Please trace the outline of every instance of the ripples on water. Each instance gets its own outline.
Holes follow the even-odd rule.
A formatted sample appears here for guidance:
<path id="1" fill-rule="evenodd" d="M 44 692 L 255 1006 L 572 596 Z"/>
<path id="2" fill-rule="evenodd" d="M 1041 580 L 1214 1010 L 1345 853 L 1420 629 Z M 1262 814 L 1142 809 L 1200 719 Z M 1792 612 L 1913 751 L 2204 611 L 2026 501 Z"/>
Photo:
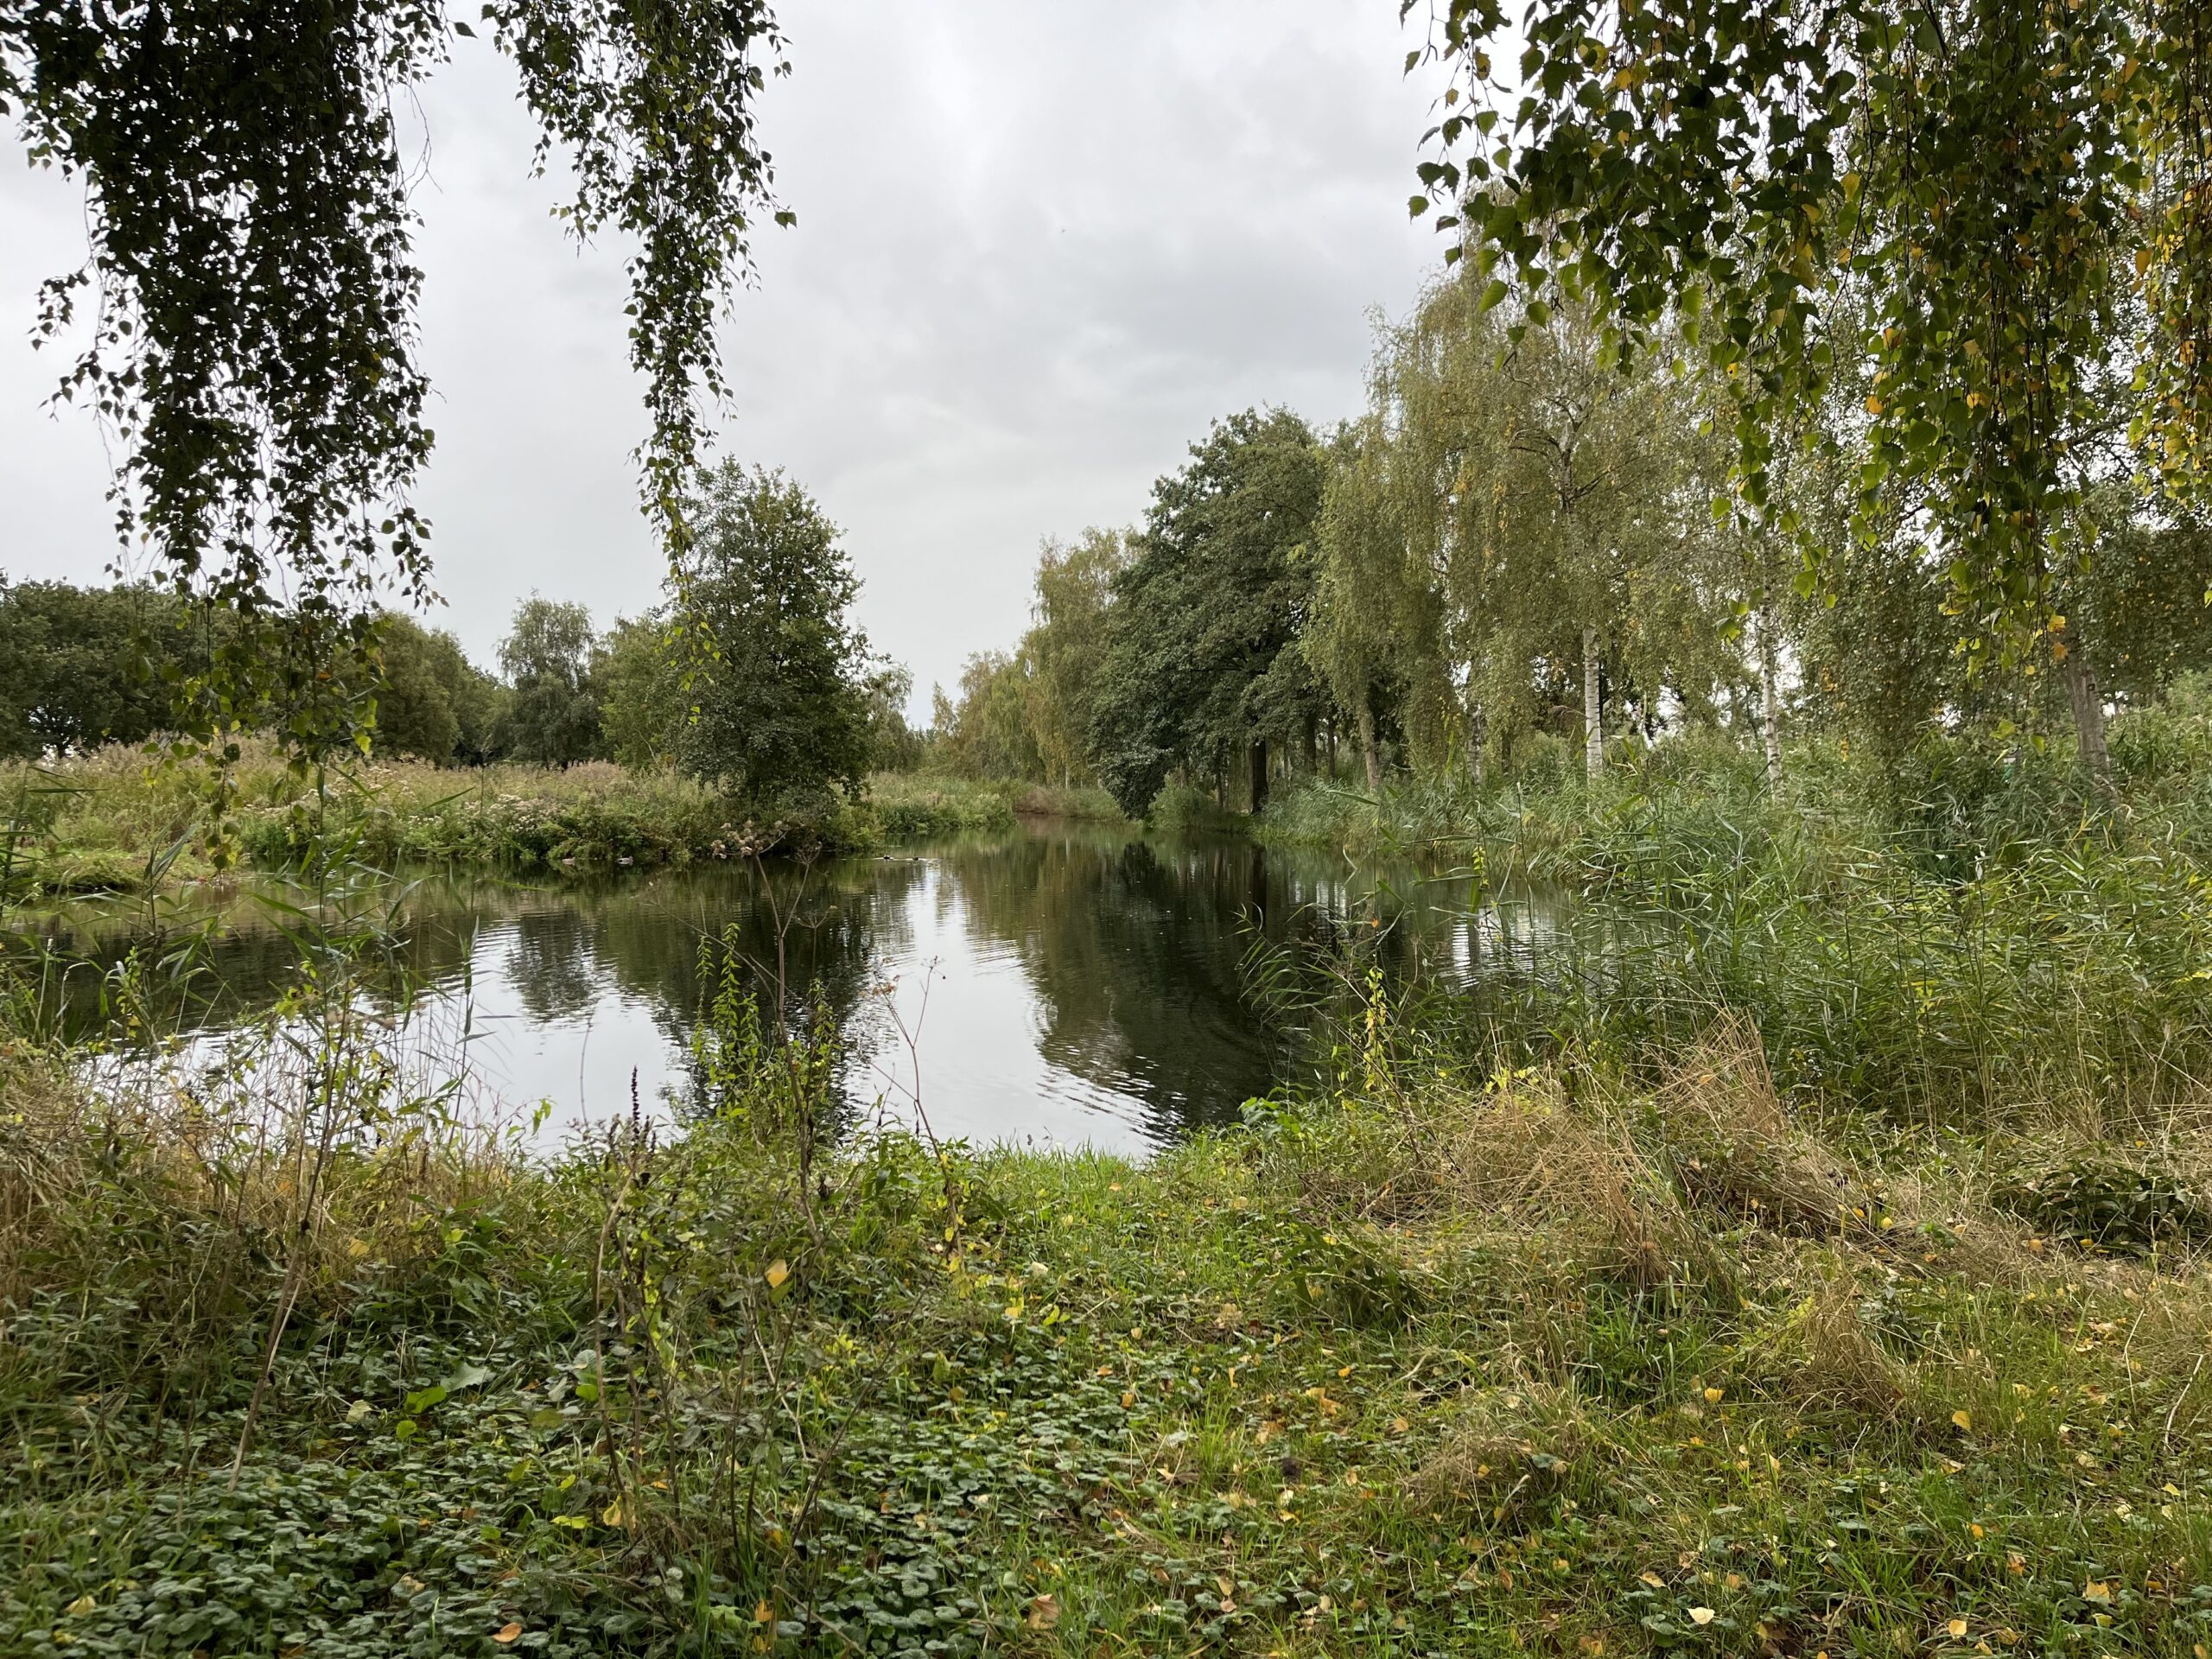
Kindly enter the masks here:
<path id="1" fill-rule="evenodd" d="M 748 956 L 774 960 L 779 915 L 791 987 L 819 986 L 845 1034 L 844 1093 L 854 1115 L 906 1116 L 916 1078 L 931 1127 L 942 1136 L 1142 1153 L 1203 1126 L 1235 1122 L 1241 1103 L 1287 1080 L 1301 1064 L 1299 1035 L 1249 990 L 1243 963 L 1255 937 L 1281 942 L 1382 919 L 1397 969 L 1469 978 L 1485 963 L 1535 950 L 1547 925 L 1541 905 L 1471 906 L 1465 878 L 1402 865 L 1359 868 L 1327 855 L 1264 849 L 1243 840 L 1174 841 L 1084 826 L 1048 825 L 885 856 L 832 861 L 809 870 L 696 866 L 543 887 L 471 872 L 416 877 L 402 902 L 405 988 L 382 999 L 395 1052 L 420 1083 L 454 1080 L 472 1111 L 487 1119 L 547 1102 L 544 1139 L 630 1111 L 632 1074 L 645 1109 L 664 1111 L 685 1095 L 702 941 L 734 926 Z M 267 1011 L 296 973 L 296 951 L 250 890 L 175 900 L 158 918 L 162 930 L 208 930 L 195 996 L 174 1004 L 190 1059 L 219 1058 L 232 1032 Z M 144 904 L 80 905 L 41 919 L 48 946 L 82 964 L 68 981 L 72 1035 L 89 1035 L 99 1023 L 99 971 L 149 931 Z"/>

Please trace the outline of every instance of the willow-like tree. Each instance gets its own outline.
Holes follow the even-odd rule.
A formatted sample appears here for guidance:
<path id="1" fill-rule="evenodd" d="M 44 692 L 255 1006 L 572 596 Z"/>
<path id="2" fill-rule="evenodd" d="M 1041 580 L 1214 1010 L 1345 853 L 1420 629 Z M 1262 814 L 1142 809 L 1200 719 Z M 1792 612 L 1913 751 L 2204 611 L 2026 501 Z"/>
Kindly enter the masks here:
<path id="1" fill-rule="evenodd" d="M 2120 388 L 2140 455 L 2177 496 L 2202 487 L 2212 390 L 2212 13 L 2195 0 L 1441 0 L 1432 47 L 1459 70 L 1415 211 L 1436 201 L 1491 294 L 1587 297 L 1613 321 L 1623 350 L 1675 319 L 1735 393 L 1745 509 L 1768 512 L 1777 436 L 1840 375 L 1866 378 L 1859 521 L 1870 530 L 1903 504 L 1925 534 L 1975 657 L 2056 664 L 2069 681 L 2085 760 L 2101 757 L 2101 707 L 2082 630 L 2053 607 L 2058 585 L 2094 557 L 2097 461 L 2087 440 Z M 1520 47 L 1517 65 L 1492 60 L 1509 35 Z"/>
<path id="2" fill-rule="evenodd" d="M 1719 620 L 1729 588 L 1711 523 L 1712 455 L 1690 387 L 1649 369 L 1624 373 L 1604 360 L 1596 331 L 1569 308 L 1486 308 L 1479 290 L 1455 275 L 1432 287 L 1407 322 L 1386 334 L 1372 384 L 1372 407 L 1351 457 L 1336 468 L 1321 518 L 1317 640 L 1338 696 L 1351 704 L 1362 676 L 1385 661 L 1408 694 L 1404 721 L 1415 748 L 1434 760 L 1450 750 L 1455 725 L 1477 754 L 1484 744 L 1500 750 L 1550 711 L 1542 705 L 1554 685 L 1570 682 L 1580 690 L 1586 766 L 1593 779 L 1602 770 L 1608 689 L 1650 719 L 1664 687 L 1694 708 L 1710 706 L 1712 685 L 1732 667 Z"/>
<path id="3" fill-rule="evenodd" d="M 505 748 L 518 760 L 534 765 L 564 767 L 595 755 L 601 744 L 601 689 L 594 673 L 599 652 L 588 612 L 582 604 L 550 601 L 535 593 L 519 604 L 498 655 L 512 691 L 505 721 Z"/>
<path id="4" fill-rule="evenodd" d="M 680 549 L 702 427 L 701 399 L 723 389 L 714 322 L 747 264 L 749 229 L 776 207 L 753 116 L 765 72 L 782 70 L 780 39 L 765 0 L 493 0 L 465 21 L 434 0 L 262 4 L 237 0 L 0 0 L 0 117 L 13 117 L 32 158 L 83 181 L 91 257 L 41 288 L 39 339 L 61 344 L 87 300 L 89 339 L 60 378 L 60 397 L 89 404 L 117 443 L 117 528 L 181 593 L 237 613 L 212 670 L 201 724 L 224 726 L 253 709 L 283 710 L 281 734 L 302 752 L 322 752 L 351 737 L 358 709 L 326 695 L 334 654 L 371 650 L 378 593 L 420 601 L 431 586 L 426 525 L 410 497 L 431 446 L 416 327 L 416 217 L 394 113 L 476 27 L 513 60 L 540 134 L 537 163 L 564 156 L 577 183 L 561 214 L 579 238 L 611 230 L 632 245 L 627 332 L 652 423 L 640 454 L 646 506 Z"/>

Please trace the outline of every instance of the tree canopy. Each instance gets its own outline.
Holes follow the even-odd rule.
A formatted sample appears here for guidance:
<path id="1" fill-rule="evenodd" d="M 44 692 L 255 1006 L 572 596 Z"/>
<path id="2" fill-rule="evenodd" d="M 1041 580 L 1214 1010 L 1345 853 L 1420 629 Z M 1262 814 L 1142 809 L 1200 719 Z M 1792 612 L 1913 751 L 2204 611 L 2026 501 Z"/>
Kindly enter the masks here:
<path id="1" fill-rule="evenodd" d="M 700 531 L 673 576 L 677 623 L 689 648 L 692 715 L 677 752 L 686 769 L 732 787 L 753 802 L 764 804 L 864 783 L 874 746 L 868 681 L 874 664 L 849 610 L 860 588 L 836 528 L 808 493 L 781 473 L 726 461 L 713 473 L 702 499 L 691 509 Z"/>
<path id="2" fill-rule="evenodd" d="M 1113 580 L 1116 600 L 1092 712 L 1091 758 L 1101 781 L 1128 812 L 1142 811 L 1173 767 L 1217 773 L 1244 764 L 1255 806 L 1265 797 L 1268 743 L 1310 741 L 1323 708 L 1322 692 L 1299 639 L 1314 579 L 1302 550 L 1313 534 L 1325 476 L 1320 448 L 1306 423 L 1287 410 L 1249 410 L 1217 422 L 1184 467 L 1157 480 L 1143 530 L 1130 539 L 1134 558 Z"/>
<path id="3" fill-rule="evenodd" d="M 1497 302 L 1517 286 L 1533 308 L 1586 297 L 1611 321 L 1625 351 L 1675 322 L 1733 394 L 1743 510 L 1800 528 L 1772 493 L 1774 455 L 1799 435 L 1853 448 L 1859 526 L 1904 526 L 1940 561 L 1970 652 L 2013 659 L 2040 638 L 2063 664 L 2072 645 L 2055 590 L 2090 560 L 2098 529 L 2090 492 L 2112 460 L 2095 442 L 2116 403 L 2142 460 L 2177 496 L 2192 493 L 2203 472 L 2212 320 L 2212 30 L 2203 8 L 2165 0 L 1540 0 L 1510 19 L 1503 0 L 1442 0 L 1431 47 L 1458 69 L 1416 212 L 1435 202 Z M 1801 422 L 1839 381 L 1859 391 L 1858 434 Z M 1522 45 L 1517 62 L 1496 60 L 1510 32 Z"/>
<path id="4" fill-rule="evenodd" d="M 506 747 L 516 759 L 539 765 L 565 766 L 594 755 L 601 741 L 599 690 L 593 674 L 595 640 L 588 609 L 581 604 L 556 602 L 534 594 L 517 608 L 510 633 L 499 647 L 499 660 L 513 690 L 506 716 Z"/>

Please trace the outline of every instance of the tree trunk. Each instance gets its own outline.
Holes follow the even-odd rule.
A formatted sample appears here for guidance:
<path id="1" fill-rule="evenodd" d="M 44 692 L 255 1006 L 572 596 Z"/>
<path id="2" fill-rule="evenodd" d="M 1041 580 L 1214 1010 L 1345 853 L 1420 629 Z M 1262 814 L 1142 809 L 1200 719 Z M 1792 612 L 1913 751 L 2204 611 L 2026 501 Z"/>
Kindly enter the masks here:
<path id="1" fill-rule="evenodd" d="M 1583 696 L 1586 742 L 1586 771 L 1588 780 L 1594 784 L 1600 777 L 1604 766 L 1598 634 L 1593 627 L 1586 626 L 1583 631 Z"/>
<path id="2" fill-rule="evenodd" d="M 1265 805 L 1268 795 L 1268 746 L 1264 737 L 1252 741 L 1249 753 L 1249 812 L 1258 814 Z"/>
<path id="3" fill-rule="evenodd" d="M 1483 726 L 1479 707 L 1470 705 L 1467 713 L 1467 741 L 1470 778 L 1473 785 L 1478 791 L 1484 783 Z"/>
<path id="4" fill-rule="evenodd" d="M 1382 787 L 1382 769 L 1371 706 L 1367 698 L 1363 696 L 1357 713 L 1358 734 L 1370 793 L 1379 794 Z"/>
<path id="5" fill-rule="evenodd" d="M 2107 741 L 2102 695 L 2081 640 L 2068 629 L 2061 669 L 2076 732 L 2080 759 L 2100 789 L 2108 792 L 2113 789 L 2111 762 Z"/>
<path id="6" fill-rule="evenodd" d="M 1762 603 L 1759 621 L 1759 652 L 1762 707 L 1762 734 L 1768 784 L 1771 792 L 1778 796 L 1783 787 L 1783 766 L 1780 738 L 1780 702 L 1778 684 L 1778 652 L 1771 601 Z"/>

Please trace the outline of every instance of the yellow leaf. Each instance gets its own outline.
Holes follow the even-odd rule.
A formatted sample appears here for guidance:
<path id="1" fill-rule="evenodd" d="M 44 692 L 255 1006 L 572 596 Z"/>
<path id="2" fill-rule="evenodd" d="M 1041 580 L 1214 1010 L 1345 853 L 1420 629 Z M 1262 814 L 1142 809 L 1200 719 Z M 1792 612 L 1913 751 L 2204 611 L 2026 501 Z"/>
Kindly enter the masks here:
<path id="1" fill-rule="evenodd" d="M 98 1605 L 93 1596 L 86 1594 L 68 1604 L 64 1611 L 70 1616 L 81 1616 L 94 1611 Z"/>
<path id="2" fill-rule="evenodd" d="M 1705 1400 L 1709 1403 L 1719 1403 L 1724 1397 L 1725 1391 L 1718 1387 L 1707 1387 L 1703 1391 Z"/>
<path id="3" fill-rule="evenodd" d="M 1878 395 L 1870 394 L 1865 401 L 1865 407 L 1869 415 L 1878 416 L 1882 413 L 1885 406 L 1883 399 Z"/>
<path id="4" fill-rule="evenodd" d="M 1708 1607 L 1699 1606 L 1688 1609 L 1688 1615 L 1694 1624 L 1701 1626 L 1711 1624 L 1717 1616 L 1714 1610 Z"/>
<path id="5" fill-rule="evenodd" d="M 756 1605 L 753 1614 L 753 1621 L 757 1624 L 766 1624 L 773 1621 L 774 1614 L 772 1605 L 763 1599 Z"/>
<path id="6" fill-rule="evenodd" d="M 1224 1598 L 1233 1597 L 1235 1588 L 1233 1580 L 1226 1575 L 1221 1575 L 1217 1577 L 1217 1583 Z"/>
<path id="7" fill-rule="evenodd" d="M 1124 1391 L 1121 1397 L 1121 1402 L 1123 1408 L 1128 1409 L 1133 1408 L 1135 1403 L 1136 1396 L 1133 1391 Z"/>
<path id="8" fill-rule="evenodd" d="M 2082 1592 L 2085 1600 L 2108 1605 L 2112 1599 L 2112 1592 L 2108 1583 L 2105 1581 L 2090 1580 L 2086 1582 Z"/>
<path id="9" fill-rule="evenodd" d="M 779 1259 L 767 1268 L 766 1274 L 766 1281 L 772 1289 L 780 1287 L 790 1276 L 790 1270 L 786 1261 Z"/>
<path id="10" fill-rule="evenodd" d="M 508 1644 L 517 1640 L 523 1632 L 524 1627 L 518 1622 L 511 1622 L 494 1633 L 493 1638 L 497 1643 Z"/>
<path id="11" fill-rule="evenodd" d="M 1967 1633 L 1967 1622 L 1963 1618 L 1955 1618 L 1948 1621 L 1946 1627 L 1948 1633 L 1953 1638 L 1963 1638 Z"/>
<path id="12" fill-rule="evenodd" d="M 1963 1431 L 1971 1431 L 1972 1424 L 1970 1414 L 1967 1410 L 1962 1409 L 1953 1412 L 1951 1420 L 1955 1426 Z"/>
<path id="13" fill-rule="evenodd" d="M 1652 1588 L 1663 1588 L 1663 1581 L 1655 1573 L 1647 1570 L 1639 1575 L 1639 1581 Z"/>
<path id="14" fill-rule="evenodd" d="M 606 1507 L 602 1513 L 602 1522 L 610 1527 L 620 1526 L 622 1522 L 622 1510 L 620 1502 L 617 1500 Z"/>
<path id="15" fill-rule="evenodd" d="M 1052 1630 L 1058 1622 L 1060 1610 L 1055 1596 L 1049 1592 L 1037 1595 L 1031 1603 L 1025 1620 L 1030 1629 L 1041 1631 Z"/>

